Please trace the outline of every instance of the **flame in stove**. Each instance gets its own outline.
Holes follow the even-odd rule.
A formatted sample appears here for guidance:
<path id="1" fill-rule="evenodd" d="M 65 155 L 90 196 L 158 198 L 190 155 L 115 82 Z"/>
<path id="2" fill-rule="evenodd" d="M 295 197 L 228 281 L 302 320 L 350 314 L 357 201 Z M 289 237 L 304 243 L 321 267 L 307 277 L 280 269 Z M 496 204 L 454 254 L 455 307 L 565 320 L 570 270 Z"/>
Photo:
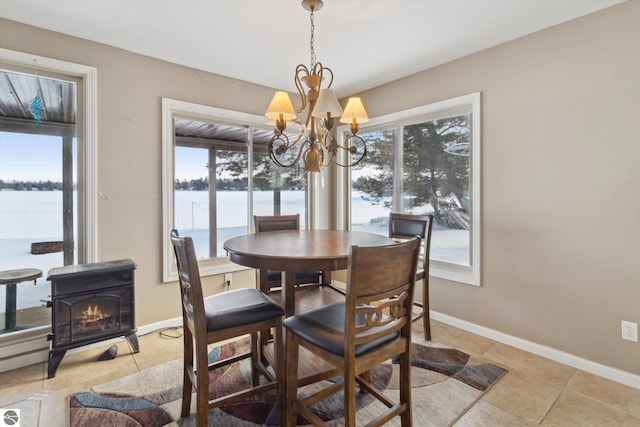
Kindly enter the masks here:
<path id="1" fill-rule="evenodd" d="M 78 307 L 79 311 L 75 313 L 73 324 L 73 333 L 78 336 L 82 336 L 91 334 L 104 332 L 110 330 L 119 328 L 119 322 L 117 318 L 114 318 L 113 307 L 105 309 L 101 308 L 99 304 L 87 304 L 87 308 L 81 311 L 81 307 Z M 106 307 L 110 307 L 108 303 Z"/>
<path id="2" fill-rule="evenodd" d="M 86 310 L 80 313 L 80 318 L 87 321 L 94 321 L 107 318 L 109 316 L 103 313 L 99 305 L 93 305 L 89 304 Z"/>
<path id="3" fill-rule="evenodd" d="M 91 317 L 93 316 L 98 317 L 102 317 L 102 312 L 99 306 L 97 305 L 94 306 L 90 305 L 89 305 L 87 309 L 87 316 Z"/>

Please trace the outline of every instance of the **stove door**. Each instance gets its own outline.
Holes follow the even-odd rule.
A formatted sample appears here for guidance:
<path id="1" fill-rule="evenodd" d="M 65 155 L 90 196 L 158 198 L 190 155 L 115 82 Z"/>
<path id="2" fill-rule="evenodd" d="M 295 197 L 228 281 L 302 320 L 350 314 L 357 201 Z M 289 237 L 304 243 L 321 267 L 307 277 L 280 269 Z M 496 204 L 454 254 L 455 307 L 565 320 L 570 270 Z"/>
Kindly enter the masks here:
<path id="1" fill-rule="evenodd" d="M 120 336 L 134 329 L 133 314 L 133 287 L 126 287 L 117 289 L 112 289 L 102 292 L 63 297 L 54 299 L 52 316 L 53 324 L 53 347 L 55 348 L 82 343 L 97 341 L 114 336 Z"/>

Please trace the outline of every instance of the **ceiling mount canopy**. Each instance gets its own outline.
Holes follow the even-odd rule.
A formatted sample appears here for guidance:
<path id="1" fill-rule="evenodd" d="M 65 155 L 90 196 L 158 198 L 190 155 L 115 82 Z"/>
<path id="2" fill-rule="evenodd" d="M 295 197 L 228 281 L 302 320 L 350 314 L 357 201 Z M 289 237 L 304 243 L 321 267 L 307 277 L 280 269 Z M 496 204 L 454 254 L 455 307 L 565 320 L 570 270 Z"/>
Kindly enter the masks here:
<path id="1" fill-rule="evenodd" d="M 315 13 L 323 7 L 323 0 L 302 0 L 302 7 L 310 12 L 310 47 L 311 59 L 309 67 L 299 63 L 295 71 L 295 83 L 301 99 L 301 107 L 295 111 L 287 92 L 277 91 L 266 111 L 267 122 L 275 125 L 274 134 L 268 144 L 268 149 L 271 160 L 277 165 L 283 167 L 293 167 L 302 159 L 305 172 L 318 172 L 333 163 L 339 166 L 348 167 L 358 164 L 366 156 L 366 145 L 363 139 L 357 135 L 358 125 L 369 120 L 360 98 L 350 98 L 344 112 L 331 88 L 333 81 L 333 72 L 316 60 L 314 47 Z M 351 123 L 351 134 L 346 137 L 343 145 L 339 145 L 333 133 L 335 121 L 339 116 L 342 123 Z M 300 130 L 294 135 L 286 135 L 287 124 L 297 124 Z M 306 115 L 304 122 L 298 118 L 296 113 L 302 113 Z"/>

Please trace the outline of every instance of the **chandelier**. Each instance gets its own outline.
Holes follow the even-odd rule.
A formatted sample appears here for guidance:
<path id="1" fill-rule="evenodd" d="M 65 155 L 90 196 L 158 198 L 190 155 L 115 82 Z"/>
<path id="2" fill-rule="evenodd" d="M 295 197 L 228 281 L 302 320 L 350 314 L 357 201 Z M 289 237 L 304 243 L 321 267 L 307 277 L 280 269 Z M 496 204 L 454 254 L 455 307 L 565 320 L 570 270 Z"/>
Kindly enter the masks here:
<path id="1" fill-rule="evenodd" d="M 274 134 L 268 143 L 269 156 L 276 165 L 283 167 L 293 167 L 302 159 L 305 172 L 319 172 L 332 163 L 342 167 L 350 167 L 358 164 L 366 156 L 366 145 L 363 139 L 357 135 L 359 123 L 363 123 L 369 120 L 360 98 L 350 97 L 343 111 L 331 87 L 333 80 L 333 72 L 316 60 L 314 45 L 314 13 L 322 8 L 323 0 L 302 0 L 302 7 L 310 13 L 310 41 L 311 63 L 309 68 L 302 64 L 296 66 L 295 83 L 301 99 L 301 106 L 296 112 L 306 114 L 304 122 L 298 118 L 287 92 L 281 91 L 276 92 L 265 114 L 268 124 L 274 124 Z M 333 133 L 335 121 L 340 116 L 340 123 L 350 123 L 350 134 L 345 137 L 344 145 L 339 145 Z M 295 125 L 299 128 L 297 133 L 286 134 L 287 125 Z"/>

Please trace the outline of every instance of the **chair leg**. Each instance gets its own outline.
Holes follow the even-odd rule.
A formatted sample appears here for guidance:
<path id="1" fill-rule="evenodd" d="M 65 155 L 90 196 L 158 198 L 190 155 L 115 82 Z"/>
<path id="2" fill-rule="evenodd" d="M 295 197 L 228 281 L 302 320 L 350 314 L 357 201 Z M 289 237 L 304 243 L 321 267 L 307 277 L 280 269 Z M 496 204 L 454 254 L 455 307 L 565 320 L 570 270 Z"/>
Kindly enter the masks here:
<path id="1" fill-rule="evenodd" d="M 411 395 L 411 355 L 410 344 L 404 353 L 399 356 L 399 366 L 400 370 L 399 385 L 399 394 L 400 402 L 407 405 L 406 410 L 400 414 L 402 427 L 408 427 L 412 426 Z"/>
<path id="2" fill-rule="evenodd" d="M 356 385 L 355 375 L 354 371 L 344 370 L 344 417 L 345 427 L 356 427 L 356 389 L 355 391 Z"/>
<path id="3" fill-rule="evenodd" d="M 184 336 L 183 357 L 183 383 L 182 404 L 181 417 L 189 416 L 191 404 L 191 398 L 193 390 L 193 386 L 191 378 L 193 371 L 193 339 L 188 329 L 185 328 Z"/>
<path id="4" fill-rule="evenodd" d="M 258 367 L 260 351 L 258 351 L 258 333 L 254 332 L 250 334 L 250 342 L 251 354 L 250 358 L 251 362 L 251 371 L 252 383 L 253 387 L 259 386 L 259 371 Z"/>
<path id="5" fill-rule="evenodd" d="M 208 361 L 207 346 L 205 342 L 201 345 L 196 344 L 196 361 L 197 365 L 196 378 L 197 386 L 196 384 L 197 414 L 197 426 L 208 426 L 209 398 L 209 378 Z"/>
<path id="6" fill-rule="evenodd" d="M 280 426 L 285 426 L 287 421 L 287 412 L 286 379 L 285 371 L 287 367 L 285 363 L 285 353 L 283 335 L 282 319 L 278 318 L 276 321 L 274 337 L 274 344 L 275 366 L 277 386 L 276 389 L 278 409 L 278 418 Z"/>
<path id="7" fill-rule="evenodd" d="M 268 294 L 270 290 L 268 283 L 268 271 L 264 269 L 260 270 L 257 270 L 257 286 L 263 293 Z M 268 343 L 270 334 L 270 330 L 265 330 L 260 333 L 259 338 L 259 343 L 261 349 Z M 268 366 L 268 361 L 263 352 L 260 352 L 260 360 L 263 365 Z"/>
<path id="8" fill-rule="evenodd" d="M 431 341 L 430 313 L 429 304 L 429 287 L 428 282 L 426 276 L 423 282 L 423 323 L 424 337 L 426 341 Z"/>
<path id="9" fill-rule="evenodd" d="M 287 408 L 287 419 L 285 425 L 288 427 L 295 427 L 297 416 L 293 403 L 297 398 L 298 368 L 298 359 L 299 351 L 297 343 L 294 341 L 294 337 L 291 332 L 287 331 L 285 339 L 286 354 L 286 358 L 285 360 L 287 371 L 285 387 Z"/>
<path id="10" fill-rule="evenodd" d="M 360 374 L 360 378 L 369 383 L 371 382 L 371 371 L 369 370 Z M 360 393 L 363 394 L 367 394 L 368 392 L 366 389 L 360 388 Z"/>

